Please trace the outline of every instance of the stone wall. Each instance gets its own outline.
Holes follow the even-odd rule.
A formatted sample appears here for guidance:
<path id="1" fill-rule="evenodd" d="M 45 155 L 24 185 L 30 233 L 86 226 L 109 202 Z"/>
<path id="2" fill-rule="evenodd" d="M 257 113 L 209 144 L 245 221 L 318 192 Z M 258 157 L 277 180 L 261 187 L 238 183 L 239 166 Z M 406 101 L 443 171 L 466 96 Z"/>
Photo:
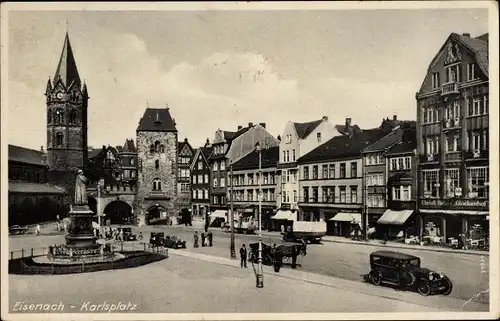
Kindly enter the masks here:
<path id="1" fill-rule="evenodd" d="M 179 211 L 177 187 L 177 133 L 169 132 L 137 132 L 137 149 L 139 162 L 138 171 L 138 179 L 136 200 L 134 206 L 134 212 L 137 219 L 136 223 L 140 226 L 146 224 L 146 216 L 149 210 L 154 206 L 163 207 L 167 212 L 167 216 L 177 216 Z M 164 151 L 150 151 L 151 145 L 154 145 L 157 140 L 163 146 Z M 153 181 L 158 178 L 161 182 L 161 191 L 153 191 Z M 159 161 L 159 169 L 156 168 L 156 161 Z"/>

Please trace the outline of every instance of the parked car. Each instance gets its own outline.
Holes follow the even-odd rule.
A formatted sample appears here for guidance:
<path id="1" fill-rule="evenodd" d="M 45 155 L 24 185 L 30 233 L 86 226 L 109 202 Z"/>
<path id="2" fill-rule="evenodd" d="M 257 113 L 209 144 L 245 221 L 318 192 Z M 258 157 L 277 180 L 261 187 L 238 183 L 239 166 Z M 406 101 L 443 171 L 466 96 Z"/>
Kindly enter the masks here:
<path id="1" fill-rule="evenodd" d="M 137 236 L 132 233 L 132 228 L 122 228 L 123 234 L 123 240 L 126 241 L 135 241 L 137 240 Z"/>
<path id="2" fill-rule="evenodd" d="M 420 267 L 421 261 L 419 257 L 398 252 L 388 251 L 376 251 L 370 254 L 370 266 L 371 270 L 368 274 L 364 276 L 365 280 L 375 285 L 379 285 L 383 284 L 397 286 L 404 289 L 415 291 L 424 296 L 435 294 L 449 295 L 452 291 L 453 285 L 450 279 L 442 273 L 438 273 L 427 268 Z"/>
<path id="3" fill-rule="evenodd" d="M 181 240 L 179 237 L 175 236 L 167 236 L 164 241 L 164 245 L 165 247 L 177 249 L 178 248 L 186 248 L 186 241 Z"/>
<path id="4" fill-rule="evenodd" d="M 151 246 L 156 247 L 160 246 L 164 246 L 164 233 L 162 232 L 151 232 L 150 238 L 150 242 L 149 242 Z"/>

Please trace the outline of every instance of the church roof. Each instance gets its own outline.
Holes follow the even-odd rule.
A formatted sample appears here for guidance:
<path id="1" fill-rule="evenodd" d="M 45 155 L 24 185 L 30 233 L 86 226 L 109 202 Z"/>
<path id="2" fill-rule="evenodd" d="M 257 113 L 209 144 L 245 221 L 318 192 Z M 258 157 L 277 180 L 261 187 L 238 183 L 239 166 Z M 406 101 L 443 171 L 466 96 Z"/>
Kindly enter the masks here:
<path id="1" fill-rule="evenodd" d="M 63 48 L 54 78 L 54 84 L 56 84 L 60 79 L 66 87 L 69 88 L 73 82 L 77 83 L 79 88 L 81 87 L 81 83 L 76 64 L 72 49 L 69 38 L 68 33 L 66 33 Z"/>
<path id="2" fill-rule="evenodd" d="M 162 132 L 177 132 L 176 125 L 169 112 L 169 109 L 165 108 L 159 109 L 147 108 L 143 116 L 140 121 L 138 126 L 137 131 Z"/>

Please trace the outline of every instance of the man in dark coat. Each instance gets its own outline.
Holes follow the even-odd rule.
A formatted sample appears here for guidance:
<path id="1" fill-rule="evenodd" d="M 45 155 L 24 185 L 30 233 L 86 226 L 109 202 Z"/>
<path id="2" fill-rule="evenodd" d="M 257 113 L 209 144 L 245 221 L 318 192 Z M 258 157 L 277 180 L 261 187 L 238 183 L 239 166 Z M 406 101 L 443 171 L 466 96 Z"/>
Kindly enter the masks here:
<path id="1" fill-rule="evenodd" d="M 240 261 L 241 267 L 247 267 L 247 250 L 245 245 L 244 243 L 240 249 L 240 257 L 241 263 Z"/>
<path id="2" fill-rule="evenodd" d="M 275 272 L 279 272 L 280 269 L 282 264 L 282 255 L 281 250 L 280 252 L 274 243 L 274 255 L 273 259 L 274 269 Z"/>
<path id="3" fill-rule="evenodd" d="M 198 231 L 195 231 L 194 238 L 194 247 L 197 248 L 198 248 Z"/>
<path id="4" fill-rule="evenodd" d="M 211 231 L 209 231 L 208 234 L 207 238 L 208 237 L 209 246 L 212 247 L 213 245 L 213 235 Z"/>
<path id="5" fill-rule="evenodd" d="M 201 238 L 202 242 L 200 243 L 202 243 L 202 247 L 205 247 L 205 234 L 203 231 L 201 234 Z"/>

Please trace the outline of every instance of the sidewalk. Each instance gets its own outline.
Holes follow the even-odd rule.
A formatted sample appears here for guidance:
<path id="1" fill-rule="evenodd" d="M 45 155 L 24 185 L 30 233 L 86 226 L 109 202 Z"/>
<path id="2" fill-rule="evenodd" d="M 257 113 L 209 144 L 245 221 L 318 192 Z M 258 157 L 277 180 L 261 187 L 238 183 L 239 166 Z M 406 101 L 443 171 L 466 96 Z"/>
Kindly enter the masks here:
<path id="1" fill-rule="evenodd" d="M 468 250 L 445 248 L 447 247 L 431 246 L 411 245 L 388 241 L 386 244 L 381 243 L 382 241 L 378 240 L 358 241 L 343 237 L 333 236 L 322 236 L 322 242 L 341 243 L 361 245 L 397 249 L 417 250 L 450 253 L 456 253 L 474 255 L 489 256 L 489 251 Z M 202 230 L 205 226 L 199 223 L 193 226 L 175 225 L 170 227 L 188 230 Z M 281 237 L 280 232 L 262 231 L 262 236 Z M 215 233 L 219 233 L 227 234 L 219 228 L 218 228 L 211 227 L 208 229 Z M 259 237 L 255 234 L 246 234 L 248 236 Z"/>
<path id="2" fill-rule="evenodd" d="M 488 311 L 489 305 L 476 302 L 468 302 L 459 299 L 442 296 L 433 296 L 431 301 L 430 299 L 408 291 L 398 291 L 385 287 L 379 287 L 360 281 L 354 281 L 336 278 L 318 274 L 305 272 L 288 268 L 282 268 L 279 273 L 275 273 L 272 267 L 268 266 L 263 266 L 264 278 L 264 283 L 270 278 L 280 278 L 312 284 L 336 289 L 336 292 L 346 296 L 364 295 L 396 301 L 394 304 L 408 303 L 413 304 L 452 311 Z M 241 269 L 239 260 L 238 260 L 179 250 L 168 251 L 171 256 L 180 256 L 231 267 Z M 249 263 L 248 268 L 253 270 L 256 274 L 257 265 Z"/>

